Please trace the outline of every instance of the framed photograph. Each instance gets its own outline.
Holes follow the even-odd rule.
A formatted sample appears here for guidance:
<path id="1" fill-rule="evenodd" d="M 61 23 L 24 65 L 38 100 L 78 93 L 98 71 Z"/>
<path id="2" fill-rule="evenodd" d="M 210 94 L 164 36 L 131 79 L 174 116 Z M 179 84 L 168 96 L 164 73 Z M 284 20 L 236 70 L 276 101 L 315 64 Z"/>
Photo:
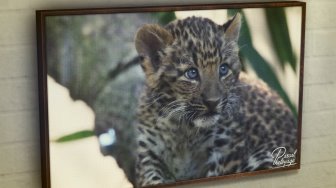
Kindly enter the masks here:
<path id="1" fill-rule="evenodd" d="M 62 188 L 117 187 L 122 188 L 161 187 L 281 171 L 300 169 L 300 159 L 305 17 L 305 2 L 288 2 L 258 3 L 209 4 L 150 7 L 129 7 L 61 10 L 37 10 L 37 35 L 42 167 L 43 188 Z"/>

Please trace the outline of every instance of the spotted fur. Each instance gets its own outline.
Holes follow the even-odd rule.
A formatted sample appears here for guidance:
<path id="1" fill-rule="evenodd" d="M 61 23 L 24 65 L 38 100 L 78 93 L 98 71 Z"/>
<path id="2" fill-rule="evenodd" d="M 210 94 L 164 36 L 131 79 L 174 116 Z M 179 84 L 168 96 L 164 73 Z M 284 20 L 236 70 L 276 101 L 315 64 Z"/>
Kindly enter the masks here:
<path id="1" fill-rule="evenodd" d="M 272 168 L 272 160 L 271 151 L 280 146 L 286 147 L 290 151 L 294 151 L 296 147 L 296 120 L 290 110 L 283 102 L 279 96 L 265 85 L 262 81 L 254 80 L 240 72 L 241 66 L 238 54 L 239 50 L 237 42 L 239 34 L 241 18 L 238 14 L 224 25 L 218 25 L 206 18 L 192 17 L 181 20 L 177 20 L 164 27 L 156 25 L 146 25 L 139 29 L 136 36 L 135 43 L 137 51 L 144 59 L 141 65 L 146 76 L 146 86 L 142 94 L 138 110 L 138 155 L 136 168 L 137 180 L 139 186 L 167 183 L 183 180 L 222 175 L 241 172 Z"/>

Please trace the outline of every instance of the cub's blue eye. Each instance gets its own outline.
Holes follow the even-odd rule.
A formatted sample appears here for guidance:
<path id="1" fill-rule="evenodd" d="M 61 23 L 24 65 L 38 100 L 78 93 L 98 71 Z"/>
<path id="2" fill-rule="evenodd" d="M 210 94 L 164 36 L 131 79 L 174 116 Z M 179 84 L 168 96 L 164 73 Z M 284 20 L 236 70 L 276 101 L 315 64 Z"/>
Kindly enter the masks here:
<path id="1" fill-rule="evenodd" d="M 226 76 L 229 72 L 229 68 L 227 64 L 223 64 L 221 65 L 220 65 L 219 70 L 219 74 L 222 78 L 222 76 Z"/>
<path id="2" fill-rule="evenodd" d="M 185 76 L 186 78 L 190 79 L 194 79 L 198 78 L 199 75 L 197 69 L 195 68 L 191 68 L 187 70 L 186 69 Z"/>

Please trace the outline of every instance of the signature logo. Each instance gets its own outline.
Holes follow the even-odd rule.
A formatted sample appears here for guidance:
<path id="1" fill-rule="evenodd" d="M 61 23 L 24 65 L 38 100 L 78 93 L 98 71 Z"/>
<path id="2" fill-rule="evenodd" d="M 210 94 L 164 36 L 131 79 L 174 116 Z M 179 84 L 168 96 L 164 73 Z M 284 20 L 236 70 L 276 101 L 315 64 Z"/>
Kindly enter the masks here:
<path id="1" fill-rule="evenodd" d="M 297 150 L 296 150 L 292 153 L 287 153 L 287 149 L 284 147 L 277 147 L 272 153 L 273 161 L 273 165 L 277 167 L 288 167 L 296 164 L 296 162 L 295 162 Z"/>

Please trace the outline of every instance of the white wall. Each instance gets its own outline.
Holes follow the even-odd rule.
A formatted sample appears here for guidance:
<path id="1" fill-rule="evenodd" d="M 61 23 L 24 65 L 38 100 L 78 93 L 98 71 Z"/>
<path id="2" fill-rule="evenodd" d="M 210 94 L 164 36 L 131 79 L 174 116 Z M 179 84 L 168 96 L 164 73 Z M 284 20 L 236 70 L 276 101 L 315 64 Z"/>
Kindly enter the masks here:
<path id="1" fill-rule="evenodd" d="M 40 177 L 40 162 L 38 110 L 37 73 L 36 69 L 35 14 L 35 9 L 73 8 L 94 7 L 109 7 L 123 5 L 133 5 L 133 0 L 60 0 L 56 1 L 48 0 L 1 0 L 0 5 L 0 106 L 0 187 L 9 188 L 41 188 Z M 331 188 L 336 186 L 336 128 L 334 124 L 336 120 L 336 73 L 336 19 L 335 15 L 336 7 L 336 0 L 307 0 L 307 20 L 305 57 L 304 84 L 302 159 L 302 169 L 296 172 L 270 174 L 240 179 L 218 181 L 186 186 L 187 187 L 205 187 L 209 188 L 230 187 L 249 187 L 254 188 L 271 187 L 275 188 L 286 187 L 300 187 L 311 188 L 316 187 Z M 202 2 L 202 0 L 169 1 L 139 0 L 136 4 L 149 5 L 158 5 L 178 3 L 184 2 L 186 4 Z M 225 1 L 215 1 L 210 2 L 227 2 Z"/>

